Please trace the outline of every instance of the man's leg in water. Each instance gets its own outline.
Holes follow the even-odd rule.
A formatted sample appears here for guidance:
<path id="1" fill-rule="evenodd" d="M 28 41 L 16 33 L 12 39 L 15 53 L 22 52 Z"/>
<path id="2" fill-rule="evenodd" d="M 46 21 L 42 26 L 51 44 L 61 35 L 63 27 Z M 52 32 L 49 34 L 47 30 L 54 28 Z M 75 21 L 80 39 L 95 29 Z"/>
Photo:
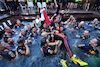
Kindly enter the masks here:
<path id="1" fill-rule="evenodd" d="M 71 57 L 72 57 L 72 53 L 67 42 L 67 37 L 65 35 L 65 38 L 62 37 L 58 35 L 55 35 L 54 38 L 56 40 L 61 40 L 65 46 L 70 56 Z"/>

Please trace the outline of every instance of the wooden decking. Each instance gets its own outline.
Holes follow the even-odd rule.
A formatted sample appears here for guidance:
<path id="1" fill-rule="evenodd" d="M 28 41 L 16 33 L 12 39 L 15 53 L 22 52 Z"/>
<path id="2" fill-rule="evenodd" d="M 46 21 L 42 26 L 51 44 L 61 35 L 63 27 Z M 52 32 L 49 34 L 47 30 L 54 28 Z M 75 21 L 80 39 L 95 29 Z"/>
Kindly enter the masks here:
<path id="1" fill-rule="evenodd" d="M 0 24 L 3 28 L 4 27 L 2 23 L 4 22 L 9 26 L 12 28 L 14 25 L 16 20 L 19 19 L 22 21 L 31 21 L 35 20 L 37 13 L 38 15 L 38 10 L 34 10 L 33 14 L 31 13 L 26 12 L 15 15 L 11 15 L 7 12 L 8 13 L 5 12 L 1 14 L 0 15 Z M 70 10 L 69 13 L 64 15 L 64 17 L 63 21 L 67 20 L 69 17 L 69 15 L 73 15 L 77 20 L 78 21 L 89 21 L 95 19 L 93 18 L 98 18 L 100 21 L 100 12 L 96 11 L 91 11 L 77 10 Z M 56 10 L 52 10 L 48 9 L 47 12 L 49 16 L 51 16 L 55 13 L 53 12 L 56 12 Z M 10 20 L 12 24 L 13 25 L 8 25 L 10 24 L 6 21 L 9 20 Z M 1 35 L 4 31 L 1 31 L 3 32 L 0 32 Z M 67 10 L 64 11 L 67 12 Z M 34 14 L 34 12 L 35 12 L 35 13 Z M 1 28 L 0 27 L 0 29 L 1 29 Z"/>
<path id="2" fill-rule="evenodd" d="M 88 10 L 90 11 L 80 10 L 70 10 L 68 14 L 73 15 L 74 15 L 75 19 L 76 17 L 78 21 L 84 20 L 84 21 L 88 20 L 86 21 L 93 20 L 94 18 L 98 18 L 100 21 L 100 12 L 96 11 L 92 11 Z M 34 10 L 35 12 L 35 14 L 28 14 L 27 12 L 25 13 L 20 14 L 24 17 L 22 18 L 27 17 L 29 17 L 29 19 L 26 20 L 30 20 L 30 18 L 29 16 L 37 17 L 35 16 L 38 14 L 38 10 Z M 54 10 L 48 9 L 47 12 L 49 16 L 51 16 L 57 11 L 55 10 Z M 66 15 L 64 16 L 64 20 L 65 20 L 70 17 Z M 64 11 L 67 12 L 67 10 Z M 61 10 L 60 9 L 60 11 L 61 11 Z"/>

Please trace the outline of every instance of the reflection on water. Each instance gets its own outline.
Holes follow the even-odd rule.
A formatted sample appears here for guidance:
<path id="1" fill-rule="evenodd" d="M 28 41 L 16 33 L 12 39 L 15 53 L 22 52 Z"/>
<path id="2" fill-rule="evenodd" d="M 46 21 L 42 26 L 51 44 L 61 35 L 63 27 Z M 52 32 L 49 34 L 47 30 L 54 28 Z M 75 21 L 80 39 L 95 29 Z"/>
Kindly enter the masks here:
<path id="1" fill-rule="evenodd" d="M 77 65 L 76 65 L 73 63 L 72 63 L 66 50 L 63 45 L 60 47 L 56 55 L 47 56 L 43 56 L 40 50 L 40 44 L 42 37 L 39 35 L 37 38 L 37 39 L 32 38 L 31 41 L 32 39 L 32 43 L 27 45 L 29 46 L 29 47 L 31 51 L 31 52 L 29 56 L 19 55 L 18 59 L 17 60 L 13 60 L 9 61 L 5 59 L 1 59 L 0 57 L 0 67 L 62 67 L 60 63 L 61 58 L 62 59 L 66 59 L 67 62 L 66 62 L 69 67 L 81 67 Z M 69 44 L 71 49 L 73 53 L 77 55 L 77 57 L 84 61 L 88 63 L 89 65 L 85 67 L 100 67 L 100 54 L 99 52 L 99 54 L 98 58 L 97 56 L 89 56 L 85 54 L 82 50 L 74 47 L 73 45 L 78 44 L 84 44 L 82 43 L 88 44 L 89 40 L 94 38 L 98 38 L 99 35 L 100 37 L 99 33 L 100 35 L 100 31 L 99 30 L 95 30 L 92 28 L 88 26 L 84 25 L 85 29 L 88 29 L 90 31 L 91 37 L 89 39 L 85 40 L 79 39 L 81 38 L 76 38 L 74 34 L 70 33 L 70 30 L 71 26 L 66 30 L 66 34 L 68 38 L 68 44 Z M 82 29 L 80 33 L 80 30 L 76 30 L 76 32 L 79 34 L 81 34 L 85 31 L 83 30 Z M 18 36 L 19 35 L 13 37 L 13 38 L 16 44 L 18 37 Z M 26 25 L 26 24 L 30 24 L 32 27 L 32 22 L 21 22 Z M 21 29 L 17 29 L 18 34 L 19 34 L 20 30 Z M 100 53 L 100 47 L 97 48 L 99 51 Z M 22 28 L 24 28 L 23 26 Z"/>

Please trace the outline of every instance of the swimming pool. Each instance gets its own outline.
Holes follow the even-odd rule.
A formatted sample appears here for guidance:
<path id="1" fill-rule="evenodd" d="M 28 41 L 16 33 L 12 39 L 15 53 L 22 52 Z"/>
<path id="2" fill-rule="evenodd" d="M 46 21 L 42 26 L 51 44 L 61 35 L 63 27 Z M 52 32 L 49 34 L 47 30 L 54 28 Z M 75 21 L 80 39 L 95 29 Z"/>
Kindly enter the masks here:
<path id="1" fill-rule="evenodd" d="M 75 65 L 75 64 L 71 62 L 70 58 L 65 48 L 62 48 L 65 46 L 61 46 L 58 50 L 57 54 L 49 56 L 46 56 L 42 55 L 41 51 L 40 50 L 40 46 L 42 37 L 40 35 L 36 38 L 38 39 L 33 39 L 32 37 L 32 43 L 27 45 L 29 46 L 29 47 L 31 51 L 31 52 L 29 56 L 19 55 L 18 59 L 17 60 L 13 60 L 13 59 L 10 61 L 9 61 L 5 59 L 1 59 L 0 57 L 0 67 L 62 67 L 60 61 L 62 59 L 66 59 L 66 64 L 67 62 L 68 67 L 81 67 L 77 65 Z M 90 65 L 84 67 L 98 67 L 100 66 L 99 62 L 100 64 L 100 53 L 99 54 L 98 56 L 91 56 L 91 55 L 89 56 L 85 55 L 85 53 L 80 49 L 73 46 L 73 45 L 78 44 L 78 45 L 80 44 L 84 44 L 82 43 L 88 44 L 89 40 L 91 39 L 100 37 L 100 32 L 99 30 L 95 30 L 91 27 L 90 27 L 85 24 L 84 25 L 85 29 L 88 29 L 89 30 L 91 35 L 89 39 L 85 40 L 79 39 L 81 38 L 76 38 L 74 34 L 70 33 L 70 28 L 71 30 L 72 25 L 65 31 L 68 38 L 67 37 L 68 41 L 69 46 L 70 44 L 71 51 L 75 54 L 76 54 L 77 57 L 86 62 Z M 85 30 L 76 30 L 77 34 L 82 34 L 84 31 Z M 32 22 L 28 22 L 24 21 L 22 23 L 26 25 L 29 24 L 32 26 Z M 16 44 L 18 37 L 18 36 L 19 35 L 13 37 L 13 38 Z M 21 28 L 20 29 L 16 29 L 19 34 Z M 99 47 L 97 48 L 99 52 L 100 52 L 100 51 Z M 86 24 L 88 21 L 85 21 Z M 22 28 L 24 28 L 23 26 Z"/>

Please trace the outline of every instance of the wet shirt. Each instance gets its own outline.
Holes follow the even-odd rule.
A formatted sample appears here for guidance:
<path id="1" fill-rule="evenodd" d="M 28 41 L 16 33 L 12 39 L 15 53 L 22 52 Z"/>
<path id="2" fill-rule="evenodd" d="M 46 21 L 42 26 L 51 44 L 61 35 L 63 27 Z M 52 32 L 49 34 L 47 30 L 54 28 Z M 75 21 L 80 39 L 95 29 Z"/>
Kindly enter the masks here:
<path id="1" fill-rule="evenodd" d="M 30 36 L 27 34 L 23 35 L 22 33 L 22 36 L 18 37 L 20 38 L 24 38 L 25 40 Z"/>
<path id="2" fill-rule="evenodd" d="M 33 32 L 29 35 L 32 37 L 37 38 L 38 34 L 37 32 Z"/>
<path id="3" fill-rule="evenodd" d="M 17 24 L 13 27 L 16 29 L 17 28 L 21 28 L 19 27 L 25 26 L 23 24 L 17 25 Z"/>
<path id="4" fill-rule="evenodd" d="M 50 47 L 44 47 L 42 48 L 45 55 L 47 55 L 54 54 L 54 50 Z M 54 47 L 53 45 L 52 47 Z"/>
<path id="5" fill-rule="evenodd" d="M 26 49 L 24 45 L 22 46 L 18 46 L 17 51 L 19 54 L 25 54 L 26 53 Z"/>
<path id="6" fill-rule="evenodd" d="M 88 24 L 92 25 L 94 23 L 91 21 L 89 21 Z"/>
<path id="7" fill-rule="evenodd" d="M 87 45 L 83 46 L 79 45 L 77 47 L 82 49 L 84 49 L 82 50 L 88 54 L 98 54 L 99 52 L 96 48 L 94 49 L 91 45 Z"/>
<path id="8" fill-rule="evenodd" d="M 8 35 L 4 33 L 3 36 L 3 41 L 4 39 L 5 43 L 8 38 L 12 38 L 15 34 L 14 30 L 13 32 L 12 30 L 11 35 Z"/>
<path id="9" fill-rule="evenodd" d="M 100 30 L 99 24 L 93 23 L 93 21 L 89 21 L 87 24 L 90 26 L 94 27 L 94 29 L 96 29 Z"/>
<path id="10" fill-rule="evenodd" d="M 27 35 L 30 35 L 32 32 L 32 27 L 30 30 L 26 30 Z"/>
<path id="11" fill-rule="evenodd" d="M 46 28 L 44 28 L 43 27 L 42 32 L 50 32 L 50 30 Z"/>
<path id="12" fill-rule="evenodd" d="M 15 56 L 15 51 L 10 50 L 6 48 L 5 49 L 0 51 L 0 55 L 1 57 L 9 60 L 14 59 L 16 55 Z"/>
<path id="13" fill-rule="evenodd" d="M 60 31 L 58 32 L 64 35 L 66 35 L 65 30 L 67 29 L 62 30 L 64 31 Z"/>
<path id="14" fill-rule="evenodd" d="M 86 39 L 90 38 L 90 35 L 87 36 L 81 35 L 81 37 L 79 38 Z"/>
<path id="15" fill-rule="evenodd" d="M 4 37 L 12 38 L 15 33 L 14 31 L 11 31 L 11 35 L 4 34 Z"/>
<path id="16" fill-rule="evenodd" d="M 53 30 L 59 30 L 59 24 L 57 23 L 51 22 L 51 26 L 53 26 Z"/>
<path id="17" fill-rule="evenodd" d="M 79 29 L 86 29 L 82 26 L 79 28 L 77 23 L 74 27 L 74 28 Z"/>

